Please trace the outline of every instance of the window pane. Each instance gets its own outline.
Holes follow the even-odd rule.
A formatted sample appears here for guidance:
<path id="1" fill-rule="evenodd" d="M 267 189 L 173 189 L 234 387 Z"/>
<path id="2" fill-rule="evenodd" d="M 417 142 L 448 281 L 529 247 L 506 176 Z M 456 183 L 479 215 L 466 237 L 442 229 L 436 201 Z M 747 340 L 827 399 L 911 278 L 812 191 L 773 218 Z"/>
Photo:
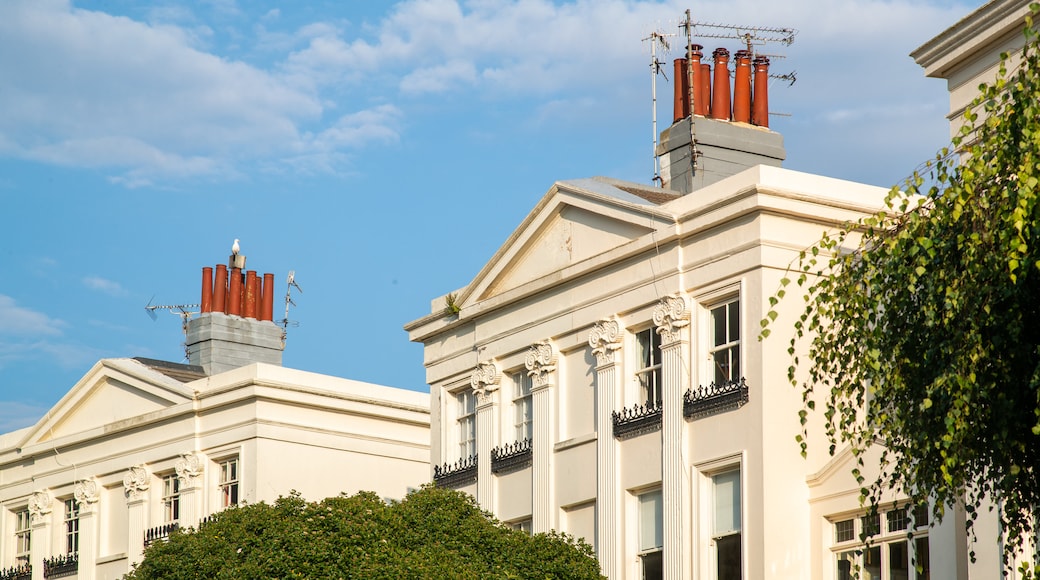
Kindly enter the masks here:
<path id="1" fill-rule="evenodd" d="M 908 513 L 906 508 L 891 510 L 886 514 L 887 522 L 887 531 L 892 532 L 908 529 Z"/>
<path id="2" fill-rule="evenodd" d="M 867 515 L 862 517 L 863 535 L 865 537 L 870 537 L 876 535 L 880 532 L 880 514 L 874 514 L 872 515 Z"/>
<path id="3" fill-rule="evenodd" d="M 728 342 L 736 341 L 740 339 L 739 318 L 739 302 L 733 302 L 727 305 L 728 311 L 728 325 L 729 331 Z"/>
<path id="4" fill-rule="evenodd" d="M 728 342 L 727 337 L 727 333 L 726 306 L 721 306 L 711 310 L 711 315 L 714 337 L 713 345 L 716 346 L 722 345 Z"/>
<path id="5" fill-rule="evenodd" d="M 663 500 L 661 490 L 639 495 L 640 537 L 640 551 L 649 550 L 663 546 Z"/>
<path id="6" fill-rule="evenodd" d="M 715 515 L 714 535 L 719 535 L 741 530 L 741 507 L 740 470 L 715 475 L 713 478 L 715 503 L 714 507 Z"/>
<path id="7" fill-rule="evenodd" d="M 653 365 L 653 343 L 652 345 L 653 328 L 640 332 L 636 335 L 638 346 L 639 359 L 641 368 L 647 368 Z"/>
<path id="8" fill-rule="evenodd" d="M 873 546 L 868 548 L 864 549 L 863 554 L 864 557 L 863 568 L 861 576 L 862 580 L 880 580 L 882 568 L 881 561 L 881 546 Z"/>
<path id="9" fill-rule="evenodd" d="M 927 505 L 921 505 L 916 507 L 915 508 L 913 513 L 914 525 L 916 527 L 923 527 L 928 525 L 929 511 Z"/>
<path id="10" fill-rule="evenodd" d="M 908 551 L 908 545 L 905 541 L 888 544 L 888 562 L 889 580 L 908 580 L 909 576 Z"/>
<path id="11" fill-rule="evenodd" d="M 854 520 L 850 519 L 841 521 L 835 522 L 835 541 L 840 543 L 855 540 L 854 525 Z"/>
<path id="12" fill-rule="evenodd" d="M 642 576 L 643 580 L 661 580 L 663 577 L 663 551 L 649 553 L 641 555 L 642 571 Z"/>
<path id="13" fill-rule="evenodd" d="M 915 554 L 913 564 L 918 569 L 917 576 L 917 580 L 930 580 L 929 544 L 927 536 L 915 539 Z"/>
<path id="14" fill-rule="evenodd" d="M 717 566 L 718 564 L 717 575 L 718 580 L 741 580 L 741 534 L 732 534 L 715 539 L 716 548 Z"/>
<path id="15" fill-rule="evenodd" d="M 848 551 L 837 554 L 837 563 L 836 580 L 852 580 L 853 578 L 852 572 L 855 559 L 855 552 L 851 551 Z"/>

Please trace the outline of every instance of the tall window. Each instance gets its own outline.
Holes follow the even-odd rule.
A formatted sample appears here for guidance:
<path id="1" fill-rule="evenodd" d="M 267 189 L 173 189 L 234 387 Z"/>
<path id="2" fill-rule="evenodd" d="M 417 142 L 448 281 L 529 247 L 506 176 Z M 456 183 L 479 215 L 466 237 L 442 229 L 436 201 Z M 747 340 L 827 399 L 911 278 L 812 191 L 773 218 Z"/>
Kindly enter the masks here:
<path id="1" fill-rule="evenodd" d="M 476 435 L 476 396 L 471 390 L 467 389 L 457 395 L 457 401 L 458 407 L 457 411 L 458 439 L 460 459 L 467 459 L 476 453 L 475 441 Z"/>
<path id="2" fill-rule="evenodd" d="M 239 459 L 236 457 L 219 462 L 219 489 L 221 500 L 221 507 L 226 507 L 239 504 Z"/>
<path id="3" fill-rule="evenodd" d="M 79 507 L 78 502 L 73 498 L 64 500 L 64 524 L 67 554 L 77 554 L 79 550 Z"/>
<path id="4" fill-rule="evenodd" d="M 179 485 L 181 480 L 174 474 L 163 476 L 162 483 L 162 500 L 164 512 L 164 522 L 168 523 L 179 521 L 180 493 Z"/>
<path id="5" fill-rule="evenodd" d="M 927 533 L 928 517 L 927 507 L 922 507 L 911 511 L 906 506 L 857 517 L 834 521 L 834 549 L 836 560 L 836 579 L 841 580 L 850 580 L 857 577 L 864 580 L 930 580 L 930 557 Z M 908 539 L 908 530 L 912 530 L 912 538 Z"/>
<path id="6" fill-rule="evenodd" d="M 531 391 L 533 383 L 532 377 L 527 373 L 522 371 L 513 375 L 514 383 L 514 398 L 513 402 L 515 413 L 516 441 L 523 441 L 532 437 L 532 396 Z"/>
<path id="7" fill-rule="evenodd" d="M 15 512 L 15 562 L 17 566 L 23 566 L 30 563 L 31 541 L 31 527 L 30 512 L 26 509 Z"/>
<path id="8" fill-rule="evenodd" d="M 662 379 L 661 354 L 661 340 L 656 328 L 652 327 L 636 334 L 637 352 L 639 359 L 637 364 L 640 368 L 636 371 L 636 377 L 641 390 L 641 396 L 648 406 L 656 406 L 662 399 L 661 387 Z"/>
<path id="9" fill-rule="evenodd" d="M 660 580 L 663 576 L 663 499 L 661 489 L 639 495 L 639 555 L 643 580 Z"/>
<path id="10" fill-rule="evenodd" d="M 710 322 L 712 338 L 710 356 L 714 370 L 713 375 L 715 384 L 720 385 L 730 381 L 738 380 L 741 376 L 740 363 L 740 331 L 739 300 L 735 300 L 728 303 L 717 306 L 710 310 Z"/>
<path id="11" fill-rule="evenodd" d="M 741 538 L 742 522 L 740 470 L 735 470 L 717 474 L 712 477 L 714 512 L 712 535 L 713 539 L 718 580 L 740 580 L 742 576 Z"/>

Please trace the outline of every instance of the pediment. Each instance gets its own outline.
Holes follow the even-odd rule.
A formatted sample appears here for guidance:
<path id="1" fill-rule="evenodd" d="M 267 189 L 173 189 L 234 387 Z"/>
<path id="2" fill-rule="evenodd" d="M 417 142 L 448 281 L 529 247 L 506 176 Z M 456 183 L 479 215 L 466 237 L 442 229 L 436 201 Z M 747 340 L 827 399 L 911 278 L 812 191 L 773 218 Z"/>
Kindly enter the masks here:
<path id="1" fill-rule="evenodd" d="M 810 499 L 852 493 L 858 494 L 862 486 L 853 474 L 853 469 L 857 467 L 857 456 L 853 454 L 850 446 L 846 445 L 826 462 L 817 472 L 809 476 L 807 480 L 810 490 Z M 877 477 L 876 468 L 872 467 L 880 465 L 883 446 L 879 443 L 875 443 L 863 452 L 863 466 L 859 468 L 866 481 L 871 482 Z"/>
<path id="2" fill-rule="evenodd" d="M 130 359 L 105 359 L 97 363 L 27 434 L 22 446 L 77 434 L 183 403 L 192 401 L 192 391 L 177 380 L 166 376 Z"/>
<path id="3" fill-rule="evenodd" d="M 654 204 L 617 190 L 617 196 L 608 194 L 613 187 L 590 180 L 581 180 L 578 184 L 591 183 L 589 191 L 568 182 L 556 183 L 469 286 L 461 297 L 463 305 L 487 299 L 535 280 L 555 275 L 570 267 L 646 235 L 672 220 Z"/>

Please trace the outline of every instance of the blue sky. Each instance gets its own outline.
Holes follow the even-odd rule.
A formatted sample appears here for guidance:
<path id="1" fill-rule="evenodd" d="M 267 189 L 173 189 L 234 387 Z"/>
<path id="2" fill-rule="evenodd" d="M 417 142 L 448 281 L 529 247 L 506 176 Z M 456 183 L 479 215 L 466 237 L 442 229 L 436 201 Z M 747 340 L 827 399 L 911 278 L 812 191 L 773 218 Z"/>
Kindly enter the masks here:
<path id="1" fill-rule="evenodd" d="M 285 274 L 294 269 L 303 293 L 296 296 L 284 359 L 285 366 L 416 390 L 426 390 L 421 345 L 409 343 L 401 325 L 429 313 L 431 299 L 466 285 L 555 180 L 604 175 L 646 183 L 652 178 L 649 47 L 640 40 L 656 29 L 673 32 L 688 6 L 697 22 L 797 28 L 796 40 L 773 65 L 773 72 L 798 71 L 796 84 L 771 86 L 772 128 L 784 134 L 788 168 L 885 186 L 894 185 L 948 141 L 946 83 L 926 78 L 907 53 L 976 8 L 978 3 L 900 0 L 703 0 L 699 2 L 427 0 L 403 2 L 182 2 L 6 0 L 0 3 L 0 199 L 5 217 L 0 242 L 0 432 L 34 423 L 100 358 L 135 356 L 184 361 L 180 319 L 167 312 L 149 320 L 145 304 L 198 302 L 201 267 L 226 262 L 233 238 L 239 238 L 250 269 L 277 274 L 276 318 L 281 318 Z M 661 129 L 670 118 L 670 82 L 659 80 Z M 740 48 L 736 41 L 704 39 L 705 47 Z"/>

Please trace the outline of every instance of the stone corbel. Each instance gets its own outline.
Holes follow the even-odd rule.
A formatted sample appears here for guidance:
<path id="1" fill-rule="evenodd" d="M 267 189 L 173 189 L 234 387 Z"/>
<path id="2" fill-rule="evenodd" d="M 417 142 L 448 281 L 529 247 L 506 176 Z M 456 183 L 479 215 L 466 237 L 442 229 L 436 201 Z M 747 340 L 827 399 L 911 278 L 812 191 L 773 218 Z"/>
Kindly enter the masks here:
<path id="1" fill-rule="evenodd" d="M 484 403 L 490 398 L 491 394 L 498 389 L 500 375 L 496 364 L 492 361 L 486 361 L 478 364 L 476 370 L 473 371 L 470 382 L 473 391 L 477 396 L 479 402 Z"/>
<path id="2" fill-rule="evenodd" d="M 37 525 L 45 522 L 48 515 L 52 512 L 53 504 L 53 497 L 48 490 L 38 490 L 31 494 L 28 501 L 28 509 L 30 514 L 32 525 Z"/>
<path id="3" fill-rule="evenodd" d="M 74 497 L 78 505 L 80 513 L 92 513 L 100 499 L 100 487 L 97 481 L 93 479 L 84 479 L 76 482 L 74 486 Z"/>
<path id="4" fill-rule="evenodd" d="M 545 387 L 550 385 L 552 375 L 556 369 L 557 358 L 551 343 L 548 340 L 537 343 L 531 346 L 525 358 L 525 366 L 532 381 L 533 388 Z"/>
<path id="5" fill-rule="evenodd" d="M 615 362 L 615 354 L 622 346 L 623 327 L 614 317 L 597 322 L 590 333 L 588 341 L 597 360 L 597 366 L 602 366 Z"/>
<path id="6" fill-rule="evenodd" d="M 677 294 L 663 298 L 653 311 L 653 321 L 661 338 L 662 344 L 668 344 L 681 340 L 683 329 L 690 324 L 690 315 L 686 299 Z"/>
<path id="7" fill-rule="evenodd" d="M 127 498 L 130 500 L 136 500 L 143 499 L 150 486 L 150 475 L 144 465 L 140 464 L 129 468 L 123 479 L 124 490 Z"/>
<path id="8" fill-rule="evenodd" d="M 204 462 L 198 453 L 183 453 L 175 464 L 175 470 L 178 478 L 183 488 L 190 488 L 194 486 L 203 472 L 203 468 Z"/>

